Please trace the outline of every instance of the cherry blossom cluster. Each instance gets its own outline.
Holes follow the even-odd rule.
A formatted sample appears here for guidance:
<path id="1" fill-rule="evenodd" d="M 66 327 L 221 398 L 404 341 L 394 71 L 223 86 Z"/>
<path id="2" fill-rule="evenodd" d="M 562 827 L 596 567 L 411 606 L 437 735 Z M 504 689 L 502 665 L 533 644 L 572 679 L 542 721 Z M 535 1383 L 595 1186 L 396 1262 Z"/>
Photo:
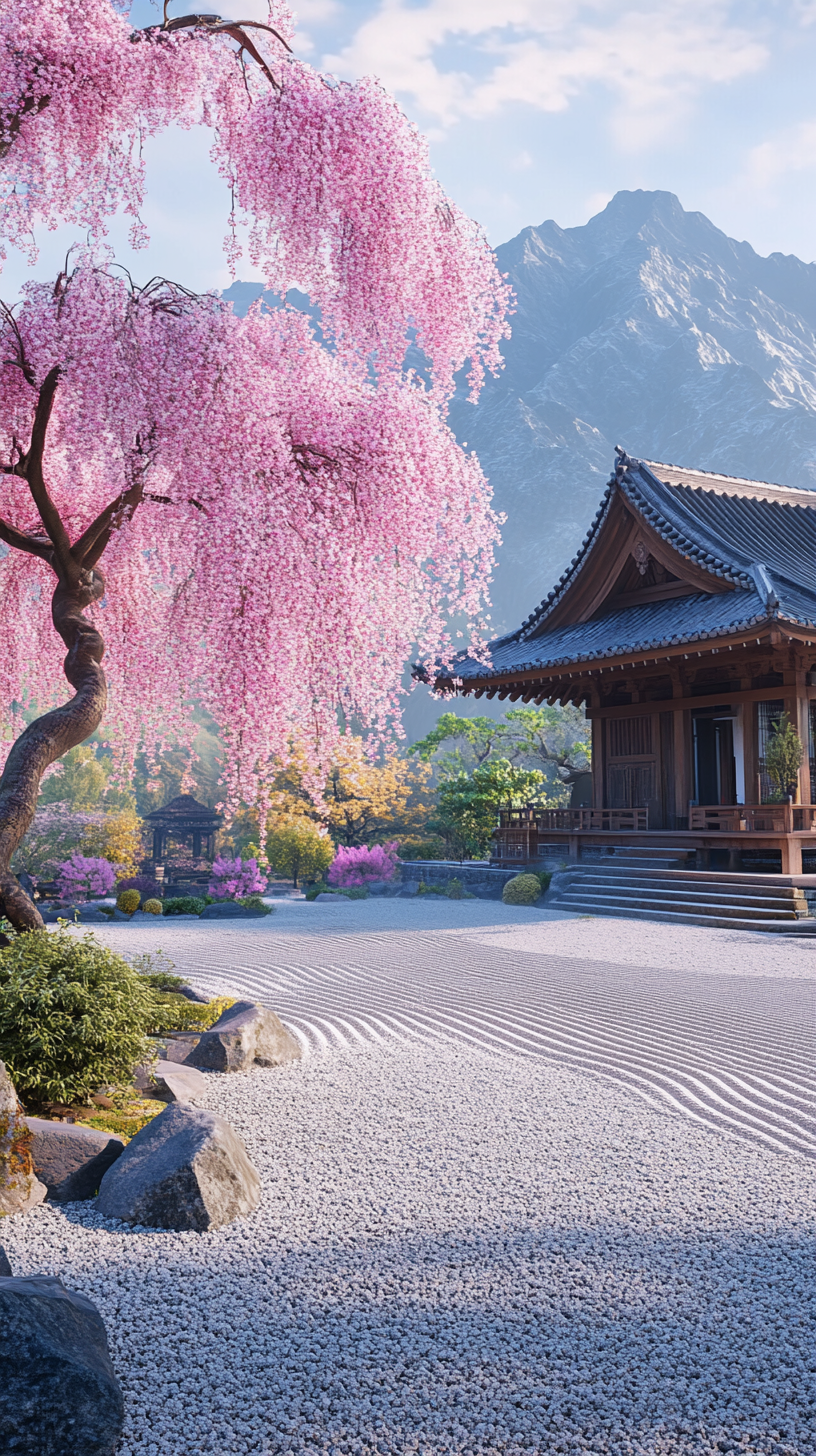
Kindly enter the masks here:
<path id="1" fill-rule="evenodd" d="M 92 613 L 106 643 L 109 741 L 126 766 L 141 745 L 152 753 L 174 737 L 192 739 L 191 704 L 202 703 L 220 726 L 228 748 L 227 803 L 257 802 L 295 738 L 317 766 L 325 763 L 345 724 L 354 721 L 381 735 L 399 714 L 402 669 L 417 647 L 423 661 L 451 654 L 446 625 L 450 613 L 469 619 L 478 635 L 497 527 L 478 460 L 462 452 L 425 387 L 390 375 L 374 384 L 317 341 L 305 316 L 291 309 L 254 311 L 241 320 L 215 295 L 197 299 L 166 283 L 135 292 L 126 280 L 86 255 L 60 286 L 31 284 L 19 313 L 0 327 L 0 467 L 11 467 L 29 444 L 38 385 L 56 364 L 61 368 L 44 458 L 45 478 L 73 541 L 116 495 L 137 486 L 143 498 L 130 519 L 123 513 L 100 563 L 107 591 Z M 49 621 L 54 575 L 47 563 L 12 548 L 0 562 L 0 620 L 13 624 L 0 655 L 0 702 L 48 705 L 61 678 L 62 646 Z M 13 473 L 0 473 L 0 517 L 18 529 L 43 535 L 26 483 Z M 16 361 L 22 350 L 35 383 L 28 383 Z"/>
<path id="2" fill-rule="evenodd" d="M 199 26 L 132 33 L 121 7 L 108 0 L 0 0 L 0 239 L 34 252 L 35 226 L 74 222 L 98 238 L 119 207 L 133 216 L 133 242 L 146 241 L 138 213 L 144 194 L 143 141 L 171 125 L 212 127 L 214 160 L 233 193 L 239 216 L 250 223 L 252 260 L 280 294 L 296 284 L 320 307 L 324 328 L 347 363 L 380 373 L 402 368 L 409 337 L 424 351 L 437 399 L 450 395 L 456 373 L 468 363 L 471 388 L 477 390 L 486 368 L 497 369 L 510 294 L 481 231 L 451 203 L 433 177 L 424 141 L 386 92 L 371 78 L 350 86 L 325 76 L 288 54 L 292 15 L 281 2 L 270 6 L 271 30 Z M 232 232 L 227 245 L 233 265 L 239 252 Z M 253 49 L 241 49 L 241 35 Z"/>
<path id="3" fill-rule="evenodd" d="M 259 871 L 257 860 L 253 858 L 242 860 L 240 856 L 233 858 L 218 856 L 213 863 L 208 893 L 218 899 L 235 899 L 264 892 L 268 884 Z"/>
<path id="4" fill-rule="evenodd" d="M 394 877 L 397 867 L 397 841 L 392 841 L 383 845 L 339 847 L 328 872 L 327 879 L 329 884 L 344 888 L 359 887 L 374 881 L 388 881 Z"/>
<path id="5" fill-rule="evenodd" d="M 57 887 L 59 896 L 64 899 L 80 899 L 108 895 L 116 881 L 116 869 L 106 858 L 86 856 L 75 850 L 58 868 Z"/>

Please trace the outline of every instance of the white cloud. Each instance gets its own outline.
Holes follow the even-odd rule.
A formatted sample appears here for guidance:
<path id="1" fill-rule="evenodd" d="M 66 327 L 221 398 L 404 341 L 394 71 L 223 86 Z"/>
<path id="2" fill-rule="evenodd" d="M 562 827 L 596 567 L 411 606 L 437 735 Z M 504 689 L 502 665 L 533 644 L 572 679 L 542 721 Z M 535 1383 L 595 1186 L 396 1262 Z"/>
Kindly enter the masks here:
<path id="1" fill-rule="evenodd" d="M 614 193 L 606 191 L 599 191 L 593 193 L 586 199 L 585 208 L 587 218 L 593 217 L 603 211 L 612 199 Z"/>
<path id="2" fill-rule="evenodd" d="M 705 87 L 724 84 L 760 69 L 767 60 L 767 50 L 757 34 L 731 20 L 728 4 L 695 0 L 634 0 L 628 5 L 617 0 L 501 0 L 500 8 L 493 0 L 429 0 L 419 7 L 408 0 L 380 0 L 379 9 L 358 28 L 350 44 L 338 55 L 325 57 L 326 67 L 346 78 L 375 73 L 388 88 L 410 98 L 427 117 L 446 127 L 462 120 L 492 117 L 519 102 L 543 112 L 563 112 L 579 94 L 601 86 L 616 99 L 614 126 L 618 141 L 626 150 L 638 150 L 669 134 Z"/>
<path id="3" fill-rule="evenodd" d="M 534 159 L 528 150 L 523 150 L 511 159 L 510 166 L 511 170 L 518 172 L 528 170 L 534 166 Z"/>
<path id="4" fill-rule="evenodd" d="M 781 132 L 752 149 L 749 155 L 745 181 L 747 185 L 767 189 L 787 174 L 809 170 L 816 167 L 816 121 L 810 120 L 798 124 Z"/>

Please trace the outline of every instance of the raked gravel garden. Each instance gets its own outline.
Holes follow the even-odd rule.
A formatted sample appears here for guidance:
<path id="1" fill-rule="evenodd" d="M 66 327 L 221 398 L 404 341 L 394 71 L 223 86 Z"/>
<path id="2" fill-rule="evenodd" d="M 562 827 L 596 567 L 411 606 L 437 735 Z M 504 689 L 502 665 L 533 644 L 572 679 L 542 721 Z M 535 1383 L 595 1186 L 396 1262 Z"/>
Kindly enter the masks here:
<path id="1" fill-rule="evenodd" d="M 746 1036 L 766 1036 L 780 1069 L 763 1071 L 758 1095 L 792 1107 L 813 1072 L 785 1061 L 786 1037 L 810 1036 L 813 949 L 756 935 L 570 918 L 474 902 L 430 905 L 362 902 L 341 907 L 290 905 L 254 925 L 113 926 L 97 933 L 126 954 L 160 942 L 182 973 L 209 992 L 230 987 L 276 1008 L 303 1041 L 303 1061 L 240 1075 L 207 1074 L 202 1105 L 221 1113 L 242 1137 L 263 1184 L 258 1211 L 211 1233 L 166 1233 L 104 1220 L 89 1203 L 42 1206 L 3 1222 L 2 1239 L 16 1273 L 53 1273 L 94 1300 L 103 1316 L 127 1406 L 121 1456 L 334 1453 L 352 1456 L 494 1456 L 549 1451 L 675 1456 L 743 1450 L 757 1456 L 813 1456 L 816 1450 L 813 1230 L 815 1185 L 801 1118 L 785 1147 L 781 1132 L 698 1117 L 658 1079 L 681 1078 L 686 1032 L 628 1082 L 625 1020 L 615 1031 L 622 1074 L 585 1052 L 597 1036 L 586 1009 L 598 999 L 586 967 L 606 965 L 606 983 L 631 1012 L 631 1039 L 661 1040 L 643 1008 L 646 989 L 676 1028 L 682 1008 L 721 1022 L 722 1069 L 700 1066 L 697 1081 L 725 1082 Z M 548 1044 L 480 1037 L 420 987 L 433 945 L 450 974 L 474 975 L 470 1011 L 512 1004 L 547 1023 L 558 1019 L 558 984 L 584 986 L 584 1002 L 560 1001 L 583 1038 L 583 1061 Z M 359 1017 L 318 1004 L 329 976 L 360 989 Z M 393 1003 L 366 1020 L 365 1003 L 391 976 Z"/>

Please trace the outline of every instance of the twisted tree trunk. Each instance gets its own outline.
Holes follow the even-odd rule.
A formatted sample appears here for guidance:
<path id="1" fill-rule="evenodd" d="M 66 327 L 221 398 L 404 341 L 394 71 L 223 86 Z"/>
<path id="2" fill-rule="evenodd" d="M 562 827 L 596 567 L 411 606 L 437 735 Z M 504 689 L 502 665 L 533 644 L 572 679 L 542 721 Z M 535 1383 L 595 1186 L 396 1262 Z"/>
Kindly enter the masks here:
<path id="1" fill-rule="evenodd" d="M 14 744 L 0 780 L 0 908 L 16 931 L 40 928 L 43 922 L 38 910 L 21 887 L 10 867 L 12 857 L 33 820 L 43 773 L 47 767 L 95 731 L 105 712 L 107 693 L 105 676 L 101 664 L 105 646 L 101 635 L 84 616 L 84 609 L 103 596 L 104 582 L 100 573 L 92 568 L 80 570 L 76 584 L 58 583 L 52 598 L 52 621 L 68 650 L 64 662 L 65 675 L 76 693 L 66 704 L 40 717 L 27 727 Z"/>

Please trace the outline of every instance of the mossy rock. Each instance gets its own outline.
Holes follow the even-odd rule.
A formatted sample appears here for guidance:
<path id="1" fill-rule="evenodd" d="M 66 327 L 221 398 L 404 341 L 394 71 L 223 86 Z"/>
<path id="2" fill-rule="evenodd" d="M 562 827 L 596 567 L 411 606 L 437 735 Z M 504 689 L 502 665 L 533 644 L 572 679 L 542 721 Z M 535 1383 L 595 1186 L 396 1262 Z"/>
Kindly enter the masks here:
<path id="1" fill-rule="evenodd" d="M 503 903 L 510 905 L 534 905 L 539 899 L 542 892 L 541 882 L 536 874 L 528 873 L 515 876 L 505 884 L 502 894 Z"/>

